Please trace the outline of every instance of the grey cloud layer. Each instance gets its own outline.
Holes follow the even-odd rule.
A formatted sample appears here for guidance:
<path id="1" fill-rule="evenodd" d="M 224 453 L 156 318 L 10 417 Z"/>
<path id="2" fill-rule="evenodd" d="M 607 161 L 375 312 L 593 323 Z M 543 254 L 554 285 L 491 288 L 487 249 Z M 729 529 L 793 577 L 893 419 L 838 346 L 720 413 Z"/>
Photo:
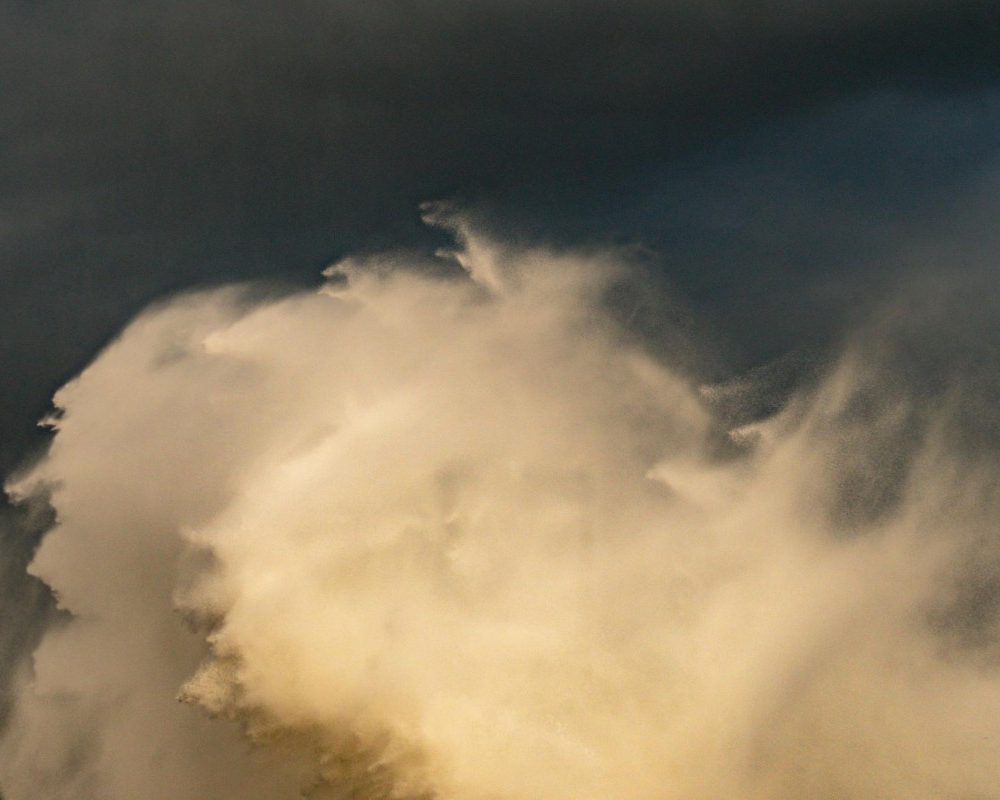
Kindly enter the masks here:
<path id="1" fill-rule="evenodd" d="M 274 3 L 7 3 L 0 12 L 3 135 L 0 265 L 11 313 L 3 316 L 0 361 L 20 377 L 4 396 L 5 463 L 10 464 L 53 386 L 68 375 L 145 300 L 195 282 L 280 274 L 311 278 L 322 264 L 349 250 L 424 241 L 413 210 L 419 201 L 453 197 L 494 204 L 490 219 L 521 215 L 548 237 L 565 228 L 600 236 L 616 231 L 600 221 L 629 197 L 629 177 L 646 176 L 746 124 L 874 87 L 971 90 L 997 78 L 996 2 L 861 2 L 822 3 L 480 2 L 383 3 L 306 2 Z M 657 232 L 627 219 L 616 225 L 636 240 L 656 239 Z M 661 189 L 638 218 L 677 199 Z"/>

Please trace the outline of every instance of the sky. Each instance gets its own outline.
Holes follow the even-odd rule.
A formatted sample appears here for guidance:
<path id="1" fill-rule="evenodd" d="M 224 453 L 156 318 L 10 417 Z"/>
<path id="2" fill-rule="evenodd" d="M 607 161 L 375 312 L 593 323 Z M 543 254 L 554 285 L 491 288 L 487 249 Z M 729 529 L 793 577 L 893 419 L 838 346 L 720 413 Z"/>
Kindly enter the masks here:
<path id="1" fill-rule="evenodd" d="M 726 484 L 779 499 L 768 506 L 715 497 L 697 524 L 723 542 L 734 514 L 755 531 L 799 525 L 781 502 L 802 481 L 826 486 L 808 534 L 881 543 L 825 560 L 816 608 L 850 607 L 849 588 L 886 611 L 888 632 L 858 627 L 862 666 L 831 666 L 770 743 L 760 744 L 760 722 L 743 721 L 747 768 L 709 782 L 697 768 L 677 777 L 677 796 L 816 797 L 990 797 L 988 758 L 969 745 L 968 786 L 942 766 L 942 751 L 899 741 L 838 786 L 826 773 L 789 770 L 803 756 L 788 742 L 818 716 L 830 724 L 827 764 L 849 763 L 832 699 L 863 678 L 901 682 L 883 713 L 890 731 L 921 724 L 951 746 L 980 723 L 942 710 L 957 697 L 994 703 L 997 685 L 933 672 L 929 641 L 900 622 L 919 608 L 938 638 L 995 665 L 1000 546 L 987 521 L 995 496 L 957 497 L 947 474 L 978 486 L 1000 455 L 997 259 L 1000 186 L 1000 3 L 990 0 L 670 0 L 443 0 L 135 1 L 3 2 L 0 6 L 0 459 L 12 498 L 0 509 L 4 744 L 0 745 L 0 790 L 15 800 L 26 792 L 24 754 L 39 740 L 55 742 L 45 768 L 52 798 L 151 797 L 152 761 L 70 756 L 103 749 L 75 742 L 85 719 L 103 719 L 109 742 L 127 742 L 130 725 L 107 718 L 94 699 L 110 686 L 136 687 L 130 697 L 183 696 L 249 730 L 321 729 L 320 752 L 343 750 L 342 731 L 397 726 L 433 766 L 416 770 L 405 753 L 391 769 L 405 797 L 600 797 L 647 798 L 662 774 L 624 778 L 622 753 L 600 751 L 600 770 L 540 744 L 530 763 L 563 786 L 512 782 L 503 765 L 529 756 L 504 749 L 495 774 L 471 769 L 501 745 L 464 734 L 444 701 L 424 708 L 415 700 L 443 691 L 421 666 L 479 636 L 502 652 L 486 621 L 509 613 L 522 622 L 540 602 L 561 610 L 548 633 L 564 661 L 589 653 L 602 665 L 647 651 L 578 635 L 561 585 L 580 576 L 551 554 L 566 550 L 552 497 L 492 472 L 503 459 L 524 462 L 562 487 L 547 453 L 499 434 L 509 412 L 608 493 L 634 501 L 638 518 L 695 526 L 693 519 L 607 474 L 602 464 L 704 486 L 724 462 Z M 240 684 L 259 704 L 211 700 L 230 651 L 252 664 L 251 631 L 281 627 L 257 613 L 242 582 L 262 569 L 252 547 L 232 545 L 239 516 L 256 517 L 248 542 L 269 524 L 305 527 L 336 510 L 304 501 L 314 486 L 274 454 L 330 424 L 311 398 L 320 388 L 348 404 L 415 392 L 414 410 L 448 444 L 430 450 L 381 417 L 365 425 L 413 459 L 398 462 L 362 443 L 358 461 L 407 485 L 439 486 L 413 464 L 472 463 L 455 508 L 518 505 L 538 511 L 540 545 L 497 549 L 485 532 L 529 523 L 490 511 L 466 557 L 508 563 L 544 592 L 491 595 L 464 618 L 422 594 L 424 571 L 398 580 L 416 591 L 414 630 L 452 632 L 428 652 L 406 637 L 377 651 L 400 695 L 347 723 L 339 705 L 305 718 L 269 660 Z M 785 532 L 761 538 L 759 569 L 704 602 L 713 612 L 677 635 L 684 646 L 725 636 L 724 610 L 745 606 L 767 574 L 794 595 L 813 561 L 803 540 Z M 260 397 L 251 402 L 194 355 L 162 373 L 145 365 L 189 349 L 192 330 L 227 353 L 258 347 Z M 962 511 L 939 539 L 956 547 L 951 600 L 925 601 L 942 579 L 895 561 L 947 503 Z M 624 546 L 598 591 L 645 579 L 643 552 L 681 564 L 704 587 L 732 555 L 671 554 L 644 532 Z M 164 644 L 146 646 L 116 631 L 169 624 L 174 605 L 193 617 L 220 615 L 233 625 L 201 628 L 165 676 L 148 677 Z M 163 583 L 163 605 L 140 603 L 135 585 L 103 590 L 105 566 L 137 527 L 164 532 L 135 557 Z M 218 768 L 192 767 L 178 796 L 250 797 L 229 728 Z M 670 693 L 654 696 L 697 729 L 723 684 L 744 711 L 752 682 L 709 672 L 690 708 Z M 345 281 L 348 300 L 375 312 L 335 325 L 304 298 Z M 156 559 L 188 559 L 187 549 L 211 551 L 223 566 L 189 590 Z M 307 780 L 297 751 L 293 778 L 256 763 L 270 798 L 311 779 L 318 798 L 337 780 L 325 771 Z M 354 674 L 333 673 L 303 657 L 300 668 L 353 708 L 365 701 Z M 31 662 L 45 672 L 34 685 L 84 698 L 65 718 L 29 703 Z M 413 305 L 422 297 L 453 311 L 470 350 L 439 347 L 440 324 Z M 783 653 L 829 622 L 822 612 L 791 620 L 775 599 Z M 147 677 L 70 670 L 105 644 Z M 374 577 L 350 596 L 380 628 L 390 590 Z M 198 713 L 157 744 L 164 753 L 214 737 Z M 306 587 L 300 603 L 331 604 L 322 583 L 289 557 L 289 585 Z M 639 712 L 620 740 L 684 741 Z M 686 454 L 671 468 L 642 448 L 644 425 Z M 653 631 L 652 593 L 608 611 Z M 491 317 L 465 289 L 437 287 L 428 275 L 461 282 L 466 274 L 498 307 Z M 647 378 L 686 398 L 668 412 L 646 407 Z M 885 764 L 913 754 L 928 770 L 909 784 L 887 775 Z M 320 448 L 313 461 L 347 487 L 355 480 L 341 456 Z M 580 714 L 565 718 L 585 750 L 606 718 Z M 731 431 L 764 424 L 759 452 L 732 451 Z M 350 524 L 382 531 L 374 507 L 346 499 Z M 554 710 L 528 700 L 513 709 L 542 734 Z M 552 414 L 594 431 L 575 451 L 570 431 L 546 428 Z M 625 704 L 649 690 L 635 669 L 617 681 Z M 830 457 L 797 475 L 782 459 L 803 458 L 805 443 Z M 574 331 L 610 364 L 607 375 L 576 355 Z M 923 678 L 901 679 L 891 666 L 893 651 L 924 667 Z M 91 640 L 73 622 L 89 615 L 119 621 Z M 340 362 L 313 351 L 317 337 L 362 355 Z M 482 715 L 502 701 L 479 686 L 463 687 Z M 896 576 L 900 596 L 883 598 L 871 573 Z M 605 549 L 635 521 L 608 515 Z M 463 403 L 483 405 L 467 451 L 452 438 L 476 425 Z M 590 678 L 553 669 L 543 679 L 580 688 Z M 200 463 L 221 494 L 185 482 Z M 482 355 L 496 347 L 510 355 L 510 375 Z M 298 605 L 287 610 L 290 629 L 308 639 Z M 306 379 L 338 368 L 361 383 Z M 127 511 L 106 520 L 82 510 L 106 504 Z M 231 399 L 231 419 L 210 407 L 214 392 Z M 402 508 L 410 495 L 387 484 L 378 490 Z M 636 379 L 633 346 L 655 363 Z M 468 374 L 495 388 L 496 398 L 479 397 Z M 90 550 L 47 532 L 68 526 Z M 636 746 L 630 764 L 663 761 Z M 381 328 L 380 308 L 408 333 Z M 299 400 L 271 386 L 281 379 L 298 388 Z M 412 279 L 368 281 L 386 270 Z M 171 431 L 190 446 L 169 449 Z M 745 669 L 769 671 L 763 656 Z M 689 761 L 719 757 L 707 747 Z M 898 652 L 877 647 L 895 635 Z"/>
<path id="2" fill-rule="evenodd" d="M 16 464 L 56 384 L 74 374 L 140 306 L 171 291 L 203 283 L 258 277 L 305 282 L 346 251 L 428 246 L 416 206 L 431 199 L 487 208 L 490 224 L 519 236 L 548 240 L 633 241 L 656 250 L 681 293 L 726 318 L 738 301 L 732 287 L 756 284 L 764 304 L 776 293 L 764 288 L 788 276 L 811 284 L 853 268 L 869 274 L 897 253 L 914 230 L 951 225 L 989 198 L 997 125 L 996 4 L 907 2 L 713 3 L 345 3 L 3 3 L 3 275 L 8 308 L 1 337 L 7 382 L 3 400 L 4 464 Z M 741 325 L 753 312 L 739 308 Z M 789 343 L 770 344 L 767 356 Z"/>

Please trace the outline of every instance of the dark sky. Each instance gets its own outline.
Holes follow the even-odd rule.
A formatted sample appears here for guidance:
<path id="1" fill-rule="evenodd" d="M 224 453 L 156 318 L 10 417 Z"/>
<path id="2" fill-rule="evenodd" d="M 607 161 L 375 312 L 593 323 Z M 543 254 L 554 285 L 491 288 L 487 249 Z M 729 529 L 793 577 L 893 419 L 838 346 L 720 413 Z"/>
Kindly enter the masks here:
<path id="1" fill-rule="evenodd" d="M 260 277 L 296 282 L 315 281 L 322 266 L 349 251 L 434 246 L 436 239 L 419 223 L 419 202 L 451 198 L 503 236 L 556 243 L 615 242 L 649 246 L 666 281 L 718 332 L 737 366 L 766 359 L 836 327 L 840 314 L 901 264 L 900 256 L 920 236 L 958 241 L 960 249 L 988 246 L 989 211 L 996 206 L 1000 123 L 1000 2 L 897 1 L 755 2 L 536 1 L 312 2 L 19 2 L 7 0 L 0 9 L 0 269 L 5 309 L 0 318 L 0 466 L 6 471 L 22 456 L 53 389 L 79 369 L 140 306 L 167 292 L 201 283 Z"/>
<path id="2" fill-rule="evenodd" d="M 455 199 L 505 235 L 553 242 L 634 242 L 653 248 L 669 282 L 737 346 L 736 362 L 770 357 L 828 322 L 858 284 L 838 278 L 847 272 L 872 276 L 913 233 L 960 216 L 1000 151 L 1000 3 L 922 0 L 821 2 L 516 0 L 212 2 L 7 2 L 0 9 L 0 264 L 5 312 L 0 318 L 0 361 L 4 378 L 0 423 L 3 467 L 17 460 L 54 387 L 78 369 L 141 305 L 166 292 L 199 283 L 266 276 L 295 281 L 314 281 L 321 267 L 349 250 L 431 246 L 433 235 L 421 229 L 417 204 L 427 199 Z"/>

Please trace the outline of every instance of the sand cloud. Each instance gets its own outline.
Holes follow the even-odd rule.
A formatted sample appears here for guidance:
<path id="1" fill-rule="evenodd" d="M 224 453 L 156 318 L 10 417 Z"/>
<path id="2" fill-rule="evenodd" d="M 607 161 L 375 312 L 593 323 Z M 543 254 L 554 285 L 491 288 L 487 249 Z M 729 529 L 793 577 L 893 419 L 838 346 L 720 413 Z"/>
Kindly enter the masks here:
<path id="1" fill-rule="evenodd" d="M 985 599 L 996 582 L 997 467 L 983 432 L 994 424 L 970 360 L 933 387 L 906 359 L 927 333 L 915 299 L 896 300 L 787 397 L 778 412 L 729 425 L 741 397 L 762 391 L 752 381 L 700 387 L 670 354 L 638 334 L 612 300 L 618 288 L 640 279 L 625 253 L 523 250 L 487 239 L 444 215 L 457 234 L 459 252 L 436 264 L 390 254 L 332 266 L 323 290 L 262 299 L 245 286 L 185 295 L 149 309 L 57 396 L 56 434 L 47 457 L 8 487 L 16 497 L 47 490 L 58 519 L 29 568 L 52 589 L 70 617 L 47 633 L 19 683 L 12 723 L 0 747 L 0 782 L 7 798 L 403 798 L 554 800 L 677 798 L 986 798 L 1000 785 L 995 724 L 1000 711 L 995 628 Z"/>

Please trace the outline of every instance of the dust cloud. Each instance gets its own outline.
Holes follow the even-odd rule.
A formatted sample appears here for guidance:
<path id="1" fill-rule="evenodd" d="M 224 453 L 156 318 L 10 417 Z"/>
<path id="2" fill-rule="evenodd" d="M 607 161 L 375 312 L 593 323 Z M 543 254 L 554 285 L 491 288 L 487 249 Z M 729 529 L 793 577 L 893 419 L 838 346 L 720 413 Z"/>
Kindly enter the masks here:
<path id="1" fill-rule="evenodd" d="M 987 402 L 996 363 L 953 357 L 951 320 L 928 321 L 913 296 L 888 302 L 765 416 L 737 410 L 765 390 L 753 376 L 706 386 L 636 330 L 608 298 L 638 275 L 624 253 L 525 251 L 482 237 L 457 220 L 458 250 L 435 265 L 397 254 L 337 264 L 321 291 L 263 299 L 244 286 L 177 296 L 145 312 L 56 398 L 55 436 L 48 454 L 7 486 L 15 498 L 48 492 L 57 520 L 30 565 L 69 614 L 48 632 L 18 682 L 13 717 L 0 747 L 0 784 L 7 800 L 276 800 L 295 797 L 472 800 L 762 800 L 998 797 L 1000 694 L 996 618 L 1000 565 L 996 407 Z"/>

